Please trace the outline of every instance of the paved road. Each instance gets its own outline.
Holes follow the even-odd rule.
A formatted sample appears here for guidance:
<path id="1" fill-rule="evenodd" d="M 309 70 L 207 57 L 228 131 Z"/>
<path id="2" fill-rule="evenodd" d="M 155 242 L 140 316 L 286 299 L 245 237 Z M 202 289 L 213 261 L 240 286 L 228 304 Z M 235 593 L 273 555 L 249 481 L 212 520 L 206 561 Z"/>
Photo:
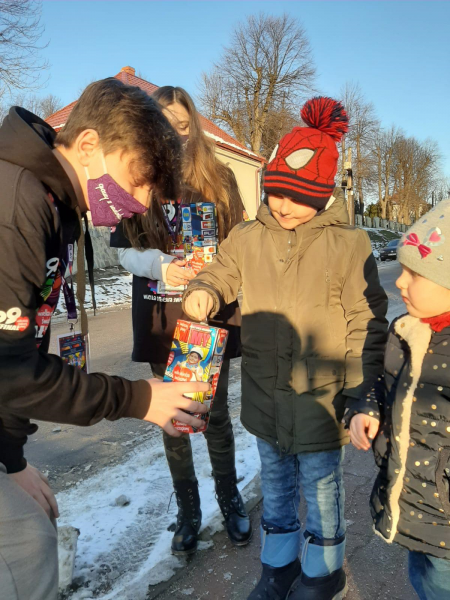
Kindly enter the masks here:
<path id="1" fill-rule="evenodd" d="M 375 472 L 371 454 L 356 453 L 351 447 L 347 453 L 345 472 L 347 496 L 348 541 L 347 564 L 350 582 L 349 600 L 409 600 L 415 596 L 408 584 L 405 568 L 405 554 L 401 548 L 389 547 L 372 534 L 368 504 L 368 498 Z M 63 424 L 60 431 L 54 433 L 55 424 L 41 423 L 38 433 L 32 437 L 27 447 L 27 458 L 40 469 L 48 471 L 54 488 L 58 492 L 85 476 L 84 464 L 92 464 L 89 475 L 123 459 L 131 446 L 121 445 L 145 432 L 148 424 L 127 420 L 119 423 L 104 422 L 88 429 Z M 259 575 L 259 539 L 257 534 L 249 547 L 237 550 L 231 547 L 224 534 L 218 534 L 214 547 L 193 558 L 188 569 L 182 570 L 171 583 L 150 589 L 148 598 L 162 600 L 184 600 L 187 596 L 193 598 L 224 598 L 232 600 L 245 599 Z M 125 376 L 132 380 L 150 376 L 149 366 L 131 362 L 131 310 L 125 309 L 102 312 L 90 322 L 90 329 L 93 370 Z M 400 305 L 394 283 L 401 270 L 396 263 L 380 263 L 380 278 L 389 296 L 392 307 L 391 314 L 398 311 Z M 65 332 L 64 323 L 57 323 L 53 328 L 54 335 Z M 260 510 L 259 506 L 251 514 L 257 531 Z M 119 442 L 115 445 L 101 443 L 107 441 Z"/>

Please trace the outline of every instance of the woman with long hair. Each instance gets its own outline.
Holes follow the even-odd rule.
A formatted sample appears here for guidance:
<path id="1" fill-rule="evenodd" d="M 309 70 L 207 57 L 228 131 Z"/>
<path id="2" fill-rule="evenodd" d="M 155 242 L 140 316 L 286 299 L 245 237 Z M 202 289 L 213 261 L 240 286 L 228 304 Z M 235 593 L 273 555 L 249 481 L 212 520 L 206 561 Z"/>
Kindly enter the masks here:
<path id="1" fill-rule="evenodd" d="M 165 86 L 157 90 L 153 95 L 163 108 L 164 113 L 183 141 L 182 179 L 182 197 L 178 199 L 159 198 L 153 193 L 148 212 L 122 223 L 111 236 L 111 245 L 119 248 L 119 261 L 133 276 L 132 316 L 134 345 L 132 359 L 138 362 L 149 362 L 155 376 L 163 378 L 177 319 L 186 318 L 182 311 L 181 296 L 163 294 L 161 285 L 184 286 L 195 276 L 186 266 L 185 260 L 175 258 L 171 253 L 178 233 L 180 205 L 202 202 L 213 202 L 216 206 L 219 243 L 225 239 L 232 228 L 243 220 L 244 209 L 235 177 L 231 170 L 215 157 L 215 143 L 204 134 L 197 111 L 188 93 L 180 87 Z M 219 506 L 225 519 L 226 528 L 231 541 L 237 545 L 246 545 L 251 537 L 251 524 L 237 487 L 234 438 L 227 402 L 230 359 L 240 355 L 240 315 L 239 306 L 235 303 L 226 307 L 211 323 L 229 329 L 229 339 L 208 427 L 205 433 Z M 164 433 L 163 438 L 166 455 L 171 473 L 178 506 L 177 524 L 172 542 L 172 552 L 177 555 L 191 554 L 196 551 L 198 534 L 201 524 L 200 496 L 194 467 L 190 437 L 186 435 L 173 439 Z"/>

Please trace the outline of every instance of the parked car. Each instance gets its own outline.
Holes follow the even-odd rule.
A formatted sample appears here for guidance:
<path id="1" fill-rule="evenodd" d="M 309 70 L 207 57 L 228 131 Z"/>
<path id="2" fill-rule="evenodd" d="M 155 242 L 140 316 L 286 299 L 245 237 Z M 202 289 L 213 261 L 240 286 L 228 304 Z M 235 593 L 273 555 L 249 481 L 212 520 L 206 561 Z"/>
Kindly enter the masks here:
<path id="1" fill-rule="evenodd" d="M 392 260 L 397 260 L 397 247 L 399 243 L 400 239 L 396 239 L 390 241 L 387 246 L 379 250 L 379 257 L 381 261 Z"/>

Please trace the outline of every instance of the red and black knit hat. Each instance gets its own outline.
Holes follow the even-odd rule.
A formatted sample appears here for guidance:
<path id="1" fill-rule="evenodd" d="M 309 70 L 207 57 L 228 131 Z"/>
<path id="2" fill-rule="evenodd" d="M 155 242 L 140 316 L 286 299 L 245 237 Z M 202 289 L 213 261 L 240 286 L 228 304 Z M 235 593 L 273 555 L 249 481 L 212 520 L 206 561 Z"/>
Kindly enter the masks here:
<path id="1" fill-rule="evenodd" d="M 273 194 L 287 196 L 298 202 L 311 206 L 319 211 L 325 208 L 335 187 L 334 179 L 337 171 L 338 153 L 336 144 L 348 130 L 348 117 L 341 103 L 328 97 L 317 97 L 306 102 L 301 111 L 301 117 L 307 127 L 296 127 L 288 134 L 283 137 L 272 153 L 264 177 L 264 191 L 268 194 Z"/>

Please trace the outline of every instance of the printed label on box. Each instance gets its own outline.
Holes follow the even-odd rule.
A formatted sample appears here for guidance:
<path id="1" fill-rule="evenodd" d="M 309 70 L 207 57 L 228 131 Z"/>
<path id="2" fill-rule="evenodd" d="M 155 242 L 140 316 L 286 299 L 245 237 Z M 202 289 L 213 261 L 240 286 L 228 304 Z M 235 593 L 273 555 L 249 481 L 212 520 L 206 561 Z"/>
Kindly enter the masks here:
<path id="1" fill-rule="evenodd" d="M 206 404 L 211 409 L 219 378 L 221 365 L 223 361 L 223 354 L 229 333 L 225 330 L 205 325 L 178 320 L 167 365 L 164 381 L 176 381 L 187 382 L 196 381 L 211 382 L 211 391 L 207 393 L 188 394 L 194 400 Z M 184 433 L 197 433 L 204 432 L 207 428 L 209 420 L 209 413 L 193 415 L 203 421 L 202 426 L 197 429 L 175 420 L 174 424 L 175 428 Z"/>

